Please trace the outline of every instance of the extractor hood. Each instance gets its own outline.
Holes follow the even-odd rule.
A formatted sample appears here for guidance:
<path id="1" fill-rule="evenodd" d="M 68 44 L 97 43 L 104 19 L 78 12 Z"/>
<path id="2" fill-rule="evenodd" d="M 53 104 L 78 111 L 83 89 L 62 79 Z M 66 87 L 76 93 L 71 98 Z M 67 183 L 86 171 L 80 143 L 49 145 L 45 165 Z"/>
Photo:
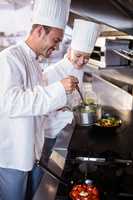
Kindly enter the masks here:
<path id="1" fill-rule="evenodd" d="M 78 17 L 101 23 L 109 26 L 123 32 L 133 35 L 133 0 L 71 0 L 71 9 L 69 21 L 69 25 L 73 25 L 73 20 Z M 0 0 L 0 8 L 6 8 L 11 5 L 16 9 L 18 9 L 25 6 L 29 4 L 34 4 L 34 0 Z"/>
<path id="2" fill-rule="evenodd" d="M 68 22 L 72 23 L 73 19 L 77 17 L 79 17 L 84 18 L 89 20 L 98 22 L 112 27 L 120 31 L 133 35 L 133 0 L 71 0 L 71 6 L 70 21 Z"/>

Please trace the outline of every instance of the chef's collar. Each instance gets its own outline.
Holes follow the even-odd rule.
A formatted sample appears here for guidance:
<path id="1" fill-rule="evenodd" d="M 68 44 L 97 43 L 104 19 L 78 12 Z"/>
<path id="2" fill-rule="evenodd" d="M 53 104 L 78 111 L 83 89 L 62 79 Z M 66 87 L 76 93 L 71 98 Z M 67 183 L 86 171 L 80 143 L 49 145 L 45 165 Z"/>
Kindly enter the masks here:
<path id="1" fill-rule="evenodd" d="M 21 44 L 29 56 L 33 59 L 37 59 L 37 56 L 35 52 L 27 45 L 25 41 L 21 41 L 23 42 L 20 42 L 20 46 Z"/>

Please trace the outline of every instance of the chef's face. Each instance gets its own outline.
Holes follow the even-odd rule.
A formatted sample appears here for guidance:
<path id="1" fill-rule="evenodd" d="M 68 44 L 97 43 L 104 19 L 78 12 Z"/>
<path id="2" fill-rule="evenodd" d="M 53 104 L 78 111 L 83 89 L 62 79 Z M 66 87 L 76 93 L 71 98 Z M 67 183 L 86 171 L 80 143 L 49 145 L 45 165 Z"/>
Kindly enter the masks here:
<path id="1" fill-rule="evenodd" d="M 64 32 L 63 31 L 62 29 L 55 28 L 51 28 L 48 33 L 45 29 L 45 27 L 44 29 L 42 25 L 42 28 L 39 41 L 39 50 L 38 54 L 44 56 L 42 57 L 48 58 L 55 49 L 58 49 L 59 45 L 59 42 L 61 42 L 63 37 Z"/>
<path id="2" fill-rule="evenodd" d="M 84 65 L 88 63 L 90 56 L 90 54 L 79 51 L 73 50 L 74 49 L 69 49 L 68 52 L 68 57 L 70 61 L 73 65 L 74 67 L 78 69 L 82 69 Z"/>

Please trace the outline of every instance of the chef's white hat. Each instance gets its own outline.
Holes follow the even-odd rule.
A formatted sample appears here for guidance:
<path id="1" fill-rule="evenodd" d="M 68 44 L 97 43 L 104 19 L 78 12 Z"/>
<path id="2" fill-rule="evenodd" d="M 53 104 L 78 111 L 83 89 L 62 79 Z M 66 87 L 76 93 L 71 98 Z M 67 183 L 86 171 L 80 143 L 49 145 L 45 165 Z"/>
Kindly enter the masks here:
<path id="1" fill-rule="evenodd" d="M 92 53 L 96 40 L 100 33 L 100 25 L 93 22 L 88 21 L 80 19 L 75 19 L 74 24 L 73 30 L 72 37 L 71 45 L 72 49 L 77 50 L 82 52 L 91 53 Z"/>
<path id="2" fill-rule="evenodd" d="M 33 12 L 32 24 L 37 24 L 44 25 L 52 27 L 61 28 L 59 29 L 64 29 L 68 19 L 70 6 L 71 0 L 36 0 Z"/>

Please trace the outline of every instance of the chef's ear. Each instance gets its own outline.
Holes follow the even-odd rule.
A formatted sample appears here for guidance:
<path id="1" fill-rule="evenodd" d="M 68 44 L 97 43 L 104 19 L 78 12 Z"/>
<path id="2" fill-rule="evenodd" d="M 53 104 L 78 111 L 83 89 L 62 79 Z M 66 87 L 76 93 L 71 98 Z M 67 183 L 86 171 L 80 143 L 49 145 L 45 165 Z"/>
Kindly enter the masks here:
<path id="1" fill-rule="evenodd" d="M 37 33 L 38 31 L 38 36 L 40 37 L 43 31 L 45 31 L 43 26 L 41 25 L 39 25 L 38 28 Z"/>

